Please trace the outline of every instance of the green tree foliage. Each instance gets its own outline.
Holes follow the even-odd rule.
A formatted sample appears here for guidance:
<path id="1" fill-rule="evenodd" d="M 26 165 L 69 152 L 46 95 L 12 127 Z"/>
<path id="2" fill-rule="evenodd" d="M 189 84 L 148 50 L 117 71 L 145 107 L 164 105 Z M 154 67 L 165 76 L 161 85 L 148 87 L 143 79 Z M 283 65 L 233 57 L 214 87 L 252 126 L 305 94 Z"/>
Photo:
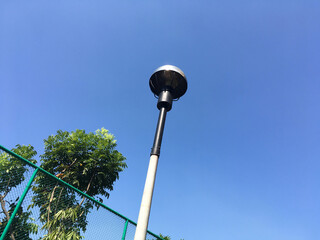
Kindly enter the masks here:
<path id="1" fill-rule="evenodd" d="M 171 237 L 167 235 L 168 236 L 165 236 L 160 233 L 159 236 L 165 240 L 171 240 Z M 181 239 L 179 240 L 183 240 L 185 239 Z"/>
<path id="2" fill-rule="evenodd" d="M 0 215 L 0 233 L 3 231 L 19 199 L 20 198 L 13 199 L 12 196 L 10 198 L 10 192 L 19 185 L 25 180 L 25 174 L 28 170 L 25 163 L 15 158 L 10 155 L 5 153 L 0 153 L 0 199 L 1 207 L 2 211 Z M 34 223 L 32 218 L 30 218 L 31 212 L 27 211 L 20 207 L 20 208 L 16 215 L 12 225 L 5 239 L 13 239 L 11 240 L 20 239 L 32 239 L 29 237 L 29 233 L 37 233 L 37 225 Z M 17 145 L 12 151 L 34 163 L 37 161 L 32 158 L 37 154 L 32 146 L 25 146 Z M 15 231 L 12 229 L 19 229 L 19 231 Z"/>
<path id="3" fill-rule="evenodd" d="M 103 128 L 93 133 L 87 133 L 83 130 L 77 130 L 73 132 L 64 132 L 59 130 L 56 135 L 50 136 L 44 141 L 45 145 L 45 149 L 44 154 L 40 156 L 41 162 L 41 167 L 63 180 L 84 192 L 92 196 L 97 197 L 102 201 L 101 196 L 109 198 L 109 192 L 113 190 L 113 184 L 119 177 L 119 173 L 123 171 L 127 166 L 125 162 L 125 158 L 116 149 L 116 142 L 113 135 L 109 134 L 107 130 Z M 39 173 L 35 180 L 33 203 L 30 207 L 39 207 L 40 211 L 40 220 L 43 224 L 42 228 L 48 232 L 42 239 L 50 240 L 55 239 L 67 239 L 77 240 L 82 238 L 80 233 L 86 231 L 87 221 L 87 215 L 94 206 L 92 202 L 80 197 L 73 191 L 60 185 L 56 182 L 52 183 L 48 183 L 48 178 Z"/>
<path id="4" fill-rule="evenodd" d="M 165 240 L 171 240 L 171 237 L 169 236 L 165 236 L 161 234 L 158 235 Z"/>

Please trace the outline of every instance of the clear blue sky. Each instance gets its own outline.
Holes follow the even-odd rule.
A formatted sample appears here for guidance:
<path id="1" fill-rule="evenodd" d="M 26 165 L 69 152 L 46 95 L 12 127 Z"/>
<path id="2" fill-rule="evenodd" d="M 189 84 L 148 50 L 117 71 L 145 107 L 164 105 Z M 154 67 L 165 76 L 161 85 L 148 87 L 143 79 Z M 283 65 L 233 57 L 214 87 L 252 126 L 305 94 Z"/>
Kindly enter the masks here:
<path id="1" fill-rule="evenodd" d="M 32 144 L 40 154 L 43 150 L 43 139 L 59 130 L 84 129 L 89 132 L 104 127 L 116 136 L 119 151 L 127 157 L 128 168 L 121 175 L 109 199 L 105 201 L 107 205 L 136 221 L 138 214 L 158 113 L 156 102 L 149 89 L 148 80 L 154 70 L 163 64 L 172 64 L 181 68 L 188 78 L 189 88 L 185 96 L 175 103 L 167 118 L 149 226 L 152 232 L 171 235 L 173 239 L 262 240 L 320 240 L 320 53 L 320 1 L 165 1 L 116 1 L 94 0 L 22 1 L 6 0 L 0 2 L 0 72 L 1 94 L 0 143 L 10 149 L 18 144 Z"/>

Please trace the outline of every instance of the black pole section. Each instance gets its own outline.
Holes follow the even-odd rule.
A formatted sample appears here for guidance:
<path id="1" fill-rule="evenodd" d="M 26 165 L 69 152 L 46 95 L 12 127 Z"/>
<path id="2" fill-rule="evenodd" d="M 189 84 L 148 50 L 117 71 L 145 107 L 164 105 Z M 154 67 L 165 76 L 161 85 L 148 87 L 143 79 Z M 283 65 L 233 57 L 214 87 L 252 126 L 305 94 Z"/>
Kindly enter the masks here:
<path id="1" fill-rule="evenodd" d="M 162 107 L 160 110 L 157 126 L 155 135 L 154 140 L 153 146 L 151 150 L 151 154 L 149 155 L 156 155 L 160 156 L 160 151 L 162 139 L 165 122 L 166 118 L 167 110 L 165 107 Z"/>

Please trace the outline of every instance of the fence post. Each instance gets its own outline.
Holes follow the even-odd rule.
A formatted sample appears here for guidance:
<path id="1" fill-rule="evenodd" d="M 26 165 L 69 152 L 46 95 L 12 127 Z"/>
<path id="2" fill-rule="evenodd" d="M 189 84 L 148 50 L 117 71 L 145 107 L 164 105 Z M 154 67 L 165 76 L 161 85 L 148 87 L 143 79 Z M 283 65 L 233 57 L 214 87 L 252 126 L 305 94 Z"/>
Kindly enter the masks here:
<path id="1" fill-rule="evenodd" d="M 125 223 L 124 230 L 123 231 L 122 240 L 125 240 L 126 236 L 127 229 L 128 223 L 128 218 Z"/>
<path id="2" fill-rule="evenodd" d="M 9 220 L 0 238 L 0 240 L 3 240 L 11 225 L 15 217 L 15 216 L 23 201 L 30 188 L 33 181 L 38 171 L 38 168 L 36 168 L 31 177 L 20 198 L 12 214 L 11 215 Z"/>

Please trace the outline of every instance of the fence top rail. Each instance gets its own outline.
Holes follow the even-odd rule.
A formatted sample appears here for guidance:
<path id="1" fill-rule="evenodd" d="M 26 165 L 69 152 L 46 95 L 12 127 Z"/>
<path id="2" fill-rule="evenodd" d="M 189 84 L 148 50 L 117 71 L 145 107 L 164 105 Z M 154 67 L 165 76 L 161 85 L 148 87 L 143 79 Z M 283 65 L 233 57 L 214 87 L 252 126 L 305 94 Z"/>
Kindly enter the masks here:
<path id="1" fill-rule="evenodd" d="M 69 188 L 70 188 L 81 195 L 91 200 L 96 204 L 100 206 L 117 215 L 123 219 L 135 225 L 136 227 L 137 223 L 128 218 L 114 210 L 85 193 L 76 188 L 68 183 L 64 181 L 59 178 L 33 163 L 17 154 L 8 149 L 1 145 L 0 144 L 0 149 L 13 156 L 24 162 L 30 166 L 37 169 L 45 174 L 50 177 Z M 164 240 L 164 239 L 152 232 L 148 230 L 147 232 L 153 236 L 159 239 Z"/>

